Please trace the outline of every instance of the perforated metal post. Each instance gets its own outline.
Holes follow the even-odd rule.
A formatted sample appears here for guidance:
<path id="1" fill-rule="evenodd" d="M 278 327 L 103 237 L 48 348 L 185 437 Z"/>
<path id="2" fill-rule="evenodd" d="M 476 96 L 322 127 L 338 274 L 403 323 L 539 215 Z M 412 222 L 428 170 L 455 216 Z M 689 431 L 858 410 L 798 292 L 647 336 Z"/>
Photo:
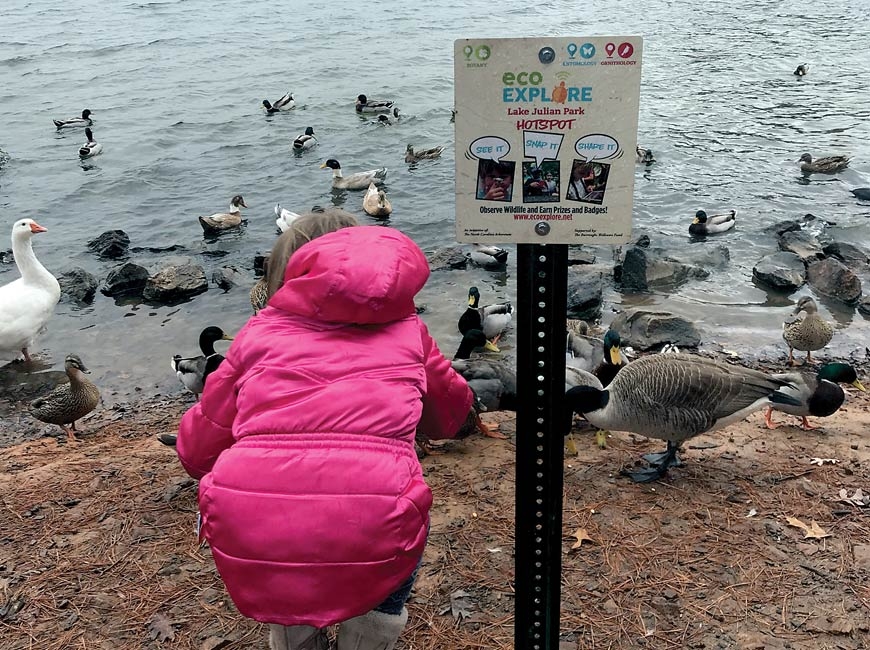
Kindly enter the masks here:
<path id="1" fill-rule="evenodd" d="M 518 392 L 516 461 L 515 610 L 515 649 L 520 650 L 557 650 L 559 643 L 564 438 L 561 426 L 564 401 L 568 245 L 519 244 L 518 252 L 517 341 L 517 388 Z"/>

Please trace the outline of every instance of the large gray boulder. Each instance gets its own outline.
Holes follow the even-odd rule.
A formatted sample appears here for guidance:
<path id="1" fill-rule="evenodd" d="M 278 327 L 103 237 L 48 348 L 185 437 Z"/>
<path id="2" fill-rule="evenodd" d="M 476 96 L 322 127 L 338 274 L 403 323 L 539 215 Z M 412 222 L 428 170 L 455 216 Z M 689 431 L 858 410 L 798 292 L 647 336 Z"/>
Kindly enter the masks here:
<path id="1" fill-rule="evenodd" d="M 89 303 L 93 301 L 98 285 L 98 279 L 87 271 L 79 267 L 75 267 L 70 270 L 63 273 L 57 278 L 60 285 L 62 294 L 66 295 L 76 301 L 83 303 Z"/>
<path id="2" fill-rule="evenodd" d="M 582 319 L 588 321 L 596 321 L 601 315 L 602 295 L 604 279 L 603 273 L 600 269 L 583 265 L 585 266 L 572 266 L 568 268 L 567 285 L 567 314 L 569 318 Z"/>
<path id="3" fill-rule="evenodd" d="M 468 266 L 469 259 L 464 249 L 458 246 L 438 249 L 425 253 L 429 263 L 430 271 L 434 272 L 436 271 L 456 269 L 464 269 Z"/>
<path id="4" fill-rule="evenodd" d="M 614 277 L 621 285 L 623 291 L 646 291 L 657 288 L 672 288 L 692 279 L 703 279 L 709 276 L 709 272 L 702 268 L 685 264 L 676 260 L 666 257 L 659 252 L 654 250 L 635 245 L 627 250 L 621 263 L 614 268 Z"/>
<path id="5" fill-rule="evenodd" d="M 866 264 L 870 263 L 870 257 L 864 250 L 853 244 L 845 242 L 835 241 L 824 246 L 823 251 L 827 256 L 834 257 L 847 265 L 858 264 Z"/>
<path id="6" fill-rule="evenodd" d="M 787 251 L 781 251 L 766 256 L 759 261 L 753 269 L 753 278 L 759 283 L 767 287 L 780 291 L 793 292 L 806 282 L 806 267 L 803 261 L 797 254 Z"/>
<path id="7" fill-rule="evenodd" d="M 611 324 L 610 328 L 618 332 L 624 345 L 633 347 L 642 350 L 646 350 L 658 347 L 668 343 L 681 347 L 693 348 L 699 346 L 701 339 L 700 334 L 694 323 L 682 317 L 666 312 L 656 312 L 644 310 L 634 310 L 621 313 Z"/>
<path id="8" fill-rule="evenodd" d="M 143 291 L 149 276 L 148 270 L 143 267 L 133 263 L 128 262 L 110 271 L 101 290 L 102 293 L 108 296 L 115 297 L 127 296 L 134 297 L 141 297 Z"/>
<path id="9" fill-rule="evenodd" d="M 173 303 L 207 291 L 208 283 L 203 267 L 188 260 L 180 260 L 176 262 L 169 262 L 147 280 L 142 296 L 144 300 L 156 303 Z"/>
<path id="10" fill-rule="evenodd" d="M 835 258 L 830 257 L 808 265 L 807 276 L 808 283 L 820 294 L 836 299 L 848 304 L 857 304 L 862 292 L 861 282 L 857 275 Z"/>
<path id="11" fill-rule="evenodd" d="M 802 260 L 807 263 L 824 257 L 822 246 L 818 239 L 810 233 L 804 230 L 798 230 L 784 233 L 778 237 L 780 250 L 794 253 Z"/>
<path id="12" fill-rule="evenodd" d="M 212 281 L 226 292 L 237 286 L 242 286 L 252 284 L 247 275 L 234 266 L 226 266 L 215 270 L 212 275 Z"/>
<path id="13" fill-rule="evenodd" d="M 128 255 L 130 240 L 129 236 L 122 230 L 115 229 L 104 232 L 94 239 L 88 242 L 88 247 L 100 257 L 106 259 L 118 259 L 126 257 Z"/>

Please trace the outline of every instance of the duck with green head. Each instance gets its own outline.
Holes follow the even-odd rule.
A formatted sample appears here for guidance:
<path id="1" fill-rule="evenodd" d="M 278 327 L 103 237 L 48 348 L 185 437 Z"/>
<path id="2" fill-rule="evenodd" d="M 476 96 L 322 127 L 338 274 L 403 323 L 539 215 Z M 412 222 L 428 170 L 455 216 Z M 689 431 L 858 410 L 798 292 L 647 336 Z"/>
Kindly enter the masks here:
<path id="1" fill-rule="evenodd" d="M 855 369 L 847 363 L 834 362 L 823 365 L 816 374 L 805 372 L 782 373 L 773 376 L 788 382 L 793 386 L 780 389 L 784 393 L 789 395 L 799 401 L 799 405 L 782 404 L 770 405 L 765 412 L 765 425 L 772 430 L 778 426 L 771 418 L 773 409 L 802 418 L 801 429 L 810 430 L 817 428 L 809 424 L 806 416 L 827 417 L 839 410 L 845 400 L 845 392 L 839 384 L 844 383 L 850 384 L 862 392 L 866 390 L 858 378 Z"/>
<path id="2" fill-rule="evenodd" d="M 463 335 L 473 329 L 481 330 L 489 341 L 497 348 L 498 341 L 511 322 L 513 310 L 511 303 L 503 303 L 484 306 L 479 306 L 480 296 L 480 290 L 474 286 L 469 288 L 468 299 L 468 306 L 458 321 L 458 329 Z"/>

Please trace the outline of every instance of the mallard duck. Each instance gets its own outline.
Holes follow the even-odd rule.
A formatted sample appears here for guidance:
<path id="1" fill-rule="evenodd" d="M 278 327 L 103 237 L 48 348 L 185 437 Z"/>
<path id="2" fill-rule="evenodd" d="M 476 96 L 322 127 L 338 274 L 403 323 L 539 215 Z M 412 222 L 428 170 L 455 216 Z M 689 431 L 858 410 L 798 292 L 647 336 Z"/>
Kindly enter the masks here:
<path id="1" fill-rule="evenodd" d="M 274 102 L 274 104 L 265 99 L 262 102 L 264 109 L 267 114 L 273 114 L 282 111 L 289 110 L 295 107 L 295 100 L 292 93 L 290 91 Z"/>
<path id="2" fill-rule="evenodd" d="M 651 149 L 636 146 L 636 163 L 639 163 L 648 165 L 656 162 L 654 155 Z"/>
<path id="3" fill-rule="evenodd" d="M 736 223 L 736 210 L 730 210 L 728 213 L 708 216 L 704 210 L 698 210 L 692 223 L 689 227 L 689 234 L 699 236 L 724 232 L 734 227 Z"/>
<path id="4" fill-rule="evenodd" d="M 626 473 L 636 482 L 647 482 L 663 477 L 670 467 L 679 465 L 678 452 L 683 441 L 741 420 L 751 413 L 773 403 L 798 405 L 798 401 L 778 390 L 789 383 L 757 371 L 687 354 L 657 354 L 641 358 L 623 367 L 608 387 L 602 390 L 586 386 L 573 387 L 566 394 L 567 408 L 582 415 L 598 429 L 627 431 L 667 441 L 667 450 L 659 454 L 649 454 L 643 457 L 651 464 L 649 469 Z"/>
<path id="5" fill-rule="evenodd" d="M 379 126 L 390 126 L 394 124 L 393 119 L 389 116 L 385 114 L 380 114 L 374 119 L 368 122 Z M 394 112 L 395 113 L 394 117 L 397 121 L 400 117 L 400 116 L 397 108 Z"/>
<path id="6" fill-rule="evenodd" d="M 12 244 L 13 256 L 21 277 L 0 287 L 0 359 L 9 354 L 16 356 L 21 352 L 26 362 L 32 361 L 28 351 L 35 338 L 49 320 L 60 297 L 60 287 L 57 279 L 38 261 L 32 249 L 32 235 L 48 231 L 31 219 L 21 219 L 12 225 Z"/>
<path id="7" fill-rule="evenodd" d="M 799 300 L 792 313 L 784 323 L 782 336 L 789 347 L 789 365 L 795 365 L 793 353 L 797 350 L 807 352 L 807 363 L 812 363 L 811 352 L 820 350 L 826 346 L 832 338 L 834 329 L 832 325 L 824 320 L 818 313 L 818 307 L 814 299 L 809 296 L 804 296 Z M 807 314 L 802 318 L 798 316 L 802 310 Z"/>
<path id="8" fill-rule="evenodd" d="M 300 217 L 300 215 L 290 211 L 280 205 L 280 203 L 276 203 L 274 210 L 277 218 L 276 221 L 276 225 L 282 233 L 287 231 L 291 226 L 294 221 Z"/>
<path id="9" fill-rule="evenodd" d="M 102 144 L 96 142 L 93 136 L 92 130 L 88 127 L 85 131 L 87 142 L 82 145 L 79 150 L 79 156 L 83 159 L 90 158 L 100 154 L 103 149 Z"/>
<path id="10" fill-rule="evenodd" d="M 471 358 L 473 348 L 484 347 L 492 352 L 496 350 L 481 330 L 473 329 L 465 333 L 452 362 L 453 369 L 465 378 L 479 402 L 486 411 L 517 410 L 516 370 L 501 359 L 481 357 Z M 481 431 L 489 437 L 504 438 L 503 435 L 485 428 Z"/>
<path id="11" fill-rule="evenodd" d="M 506 264 L 509 255 L 508 251 L 497 246 L 480 244 L 474 243 L 469 257 L 473 262 L 482 266 L 502 265 Z"/>
<path id="12" fill-rule="evenodd" d="M 483 306 L 479 306 L 480 294 L 478 288 L 473 286 L 469 289 L 468 298 L 468 307 L 458 321 L 458 326 L 460 333 L 464 334 L 473 329 L 482 330 L 487 338 L 497 349 L 497 342 L 511 322 L 513 309 L 511 303 L 505 303 Z"/>
<path id="13" fill-rule="evenodd" d="M 858 379 L 856 371 L 851 365 L 844 363 L 827 363 L 822 366 L 816 374 L 802 371 L 773 375 L 774 377 L 788 382 L 795 388 L 785 387 L 780 391 L 793 397 L 800 402 L 800 406 L 784 405 L 768 406 L 765 415 L 766 426 L 771 429 L 778 427 L 771 419 L 773 409 L 802 418 L 801 428 L 808 431 L 816 428 L 809 424 L 806 416 L 827 417 L 839 410 L 845 399 L 845 393 L 838 383 L 849 383 L 862 392 L 866 390 Z"/>
<path id="14" fill-rule="evenodd" d="M 302 151 L 310 149 L 314 147 L 318 144 L 317 140 L 315 136 L 313 127 L 309 127 L 306 128 L 304 133 L 297 136 L 292 143 L 292 149 L 295 151 Z"/>
<path id="15" fill-rule="evenodd" d="M 48 395 L 36 399 L 30 403 L 30 412 L 37 419 L 43 422 L 58 425 L 66 432 L 69 442 L 75 442 L 76 420 L 80 419 L 95 409 L 100 399 L 100 393 L 97 387 L 82 374 L 89 372 L 78 356 L 70 353 L 65 360 L 65 371 L 70 381 L 54 388 Z"/>
<path id="16" fill-rule="evenodd" d="M 207 376 L 216 369 L 225 358 L 214 351 L 214 343 L 220 340 L 233 340 L 233 337 L 225 333 L 218 326 L 209 326 L 200 333 L 199 344 L 202 355 L 189 358 L 183 358 L 177 354 L 172 357 L 171 366 L 176 375 L 183 385 L 199 399 L 199 395 L 203 392 Z"/>
<path id="17" fill-rule="evenodd" d="M 265 276 L 262 277 L 254 284 L 249 293 L 249 297 L 252 308 L 255 315 L 262 309 L 265 307 L 268 301 L 268 284 Z"/>
<path id="18" fill-rule="evenodd" d="M 397 118 L 399 114 L 394 101 L 384 100 L 370 100 L 363 94 L 359 94 L 355 104 L 355 109 L 357 113 L 391 113 Z"/>
<path id="19" fill-rule="evenodd" d="M 328 168 L 333 169 L 332 187 L 338 189 L 345 189 L 354 190 L 367 189 L 371 183 L 380 184 L 384 182 L 388 169 L 384 167 L 378 169 L 355 173 L 345 177 L 342 174 L 340 163 L 334 159 L 330 159 L 321 165 L 321 169 Z"/>
<path id="20" fill-rule="evenodd" d="M 227 230 L 239 227 L 242 223 L 242 219 L 240 207 L 248 208 L 241 195 L 235 195 L 231 200 L 229 211 L 228 213 L 218 213 L 207 216 L 199 216 L 198 220 L 204 232 L 209 233 L 221 232 Z"/>
<path id="21" fill-rule="evenodd" d="M 850 190 L 853 195 L 860 200 L 870 201 L 870 187 L 866 187 L 864 188 L 855 188 Z"/>
<path id="22" fill-rule="evenodd" d="M 373 181 L 369 186 L 367 191 L 363 199 L 363 209 L 369 215 L 378 217 L 387 216 L 392 213 L 392 207 L 390 202 L 386 197 L 384 190 L 379 190 Z"/>
<path id="23" fill-rule="evenodd" d="M 805 63 L 797 66 L 793 74 L 796 76 L 801 77 L 805 76 L 808 72 L 810 65 Z"/>
<path id="24" fill-rule="evenodd" d="M 406 149 L 405 160 L 406 163 L 411 163 L 426 159 L 434 159 L 440 157 L 444 147 L 442 146 L 438 146 L 428 149 L 414 151 L 413 146 L 414 145 L 408 144 Z"/>
<path id="25" fill-rule="evenodd" d="M 89 116 L 93 113 L 88 109 L 84 109 L 82 112 L 81 117 L 77 117 L 61 120 L 52 120 L 57 130 L 60 130 L 65 128 L 86 127 L 92 126 L 93 121 Z"/>
<path id="26" fill-rule="evenodd" d="M 851 158 L 846 156 L 841 155 L 818 158 L 814 160 L 809 153 L 805 153 L 799 159 L 801 171 L 808 173 L 820 173 L 835 174 L 845 170 L 848 166 Z"/>
<path id="27" fill-rule="evenodd" d="M 621 369 L 625 367 L 626 363 L 620 352 L 621 342 L 620 335 L 615 330 L 609 329 L 605 334 L 603 341 L 603 356 L 601 361 L 595 368 L 592 374 L 600 380 L 602 386 L 607 387 Z"/>

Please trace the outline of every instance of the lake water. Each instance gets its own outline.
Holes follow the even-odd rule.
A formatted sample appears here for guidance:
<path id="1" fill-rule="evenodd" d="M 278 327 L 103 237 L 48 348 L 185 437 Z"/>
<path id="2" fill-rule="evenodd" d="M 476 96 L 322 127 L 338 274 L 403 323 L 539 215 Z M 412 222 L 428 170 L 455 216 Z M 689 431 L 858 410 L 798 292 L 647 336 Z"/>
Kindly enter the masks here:
<path id="1" fill-rule="evenodd" d="M 641 34 L 645 39 L 638 141 L 655 151 L 659 162 L 648 170 L 637 168 L 634 228 L 652 235 L 653 245 L 688 246 L 687 226 L 696 209 L 738 209 L 738 229 L 694 246 L 729 246 L 731 265 L 671 293 L 629 297 L 608 291 L 605 323 L 617 308 L 641 304 L 660 307 L 697 319 L 706 338 L 736 349 L 784 349 L 779 329 L 792 301 L 770 296 L 749 281 L 754 263 L 777 246 L 762 228 L 809 212 L 836 222 L 831 235 L 870 247 L 870 205 L 857 202 L 847 189 L 870 184 L 870 103 L 867 90 L 870 51 L 865 2 L 708 1 L 699 12 L 683 4 L 653 0 L 536 3 L 463 1 L 334 3 L 193 0 L 87 3 L 59 10 L 55 2 L 36 0 L 4 5 L 0 49 L 0 148 L 10 156 L 0 171 L 0 234 L 5 242 L 14 220 L 32 216 L 50 231 L 33 239 L 38 257 L 55 275 L 79 265 L 102 279 L 114 264 L 98 260 L 86 247 L 87 241 L 107 229 L 125 229 L 135 246 L 181 246 L 210 272 L 229 263 L 250 271 L 254 253 L 268 251 L 275 236 L 273 208 L 276 201 L 297 212 L 319 205 L 339 204 L 371 222 L 361 209 L 362 193 L 332 194 L 329 172 L 318 167 L 328 157 L 338 158 L 347 172 L 386 165 L 394 213 L 389 221 L 427 249 L 453 244 L 452 42 L 455 38 Z M 181 391 L 167 363 L 173 353 L 196 354 L 198 331 L 212 323 L 234 332 L 251 314 L 245 287 L 225 293 L 213 285 L 208 292 L 174 308 L 120 303 L 99 294 L 89 307 L 62 302 L 38 346 L 48 366 L 59 369 L 66 353 L 76 351 L 91 368 L 108 404 L 138 392 Z M 470 284 L 481 286 L 485 302 L 515 298 L 515 256 L 504 274 L 475 270 L 436 273 L 421 296 L 429 326 L 448 354 L 459 344 L 456 324 Z M 232 195 L 240 193 L 249 205 L 247 229 L 214 242 L 205 242 L 196 216 L 225 210 Z M 823 314 L 839 324 L 830 354 L 845 354 L 866 344 L 868 327 L 862 315 L 821 302 Z M 83 164 L 77 157 L 82 129 L 55 132 L 50 119 L 74 116 L 90 107 L 103 154 Z M 357 93 L 397 100 L 405 116 L 396 126 L 380 127 L 358 117 L 352 107 Z M 795 161 L 802 152 L 855 155 L 852 167 L 840 176 L 803 178 Z M 408 167 L 403 158 L 406 145 L 448 146 L 442 159 Z M 267 117 L 259 106 L 264 97 L 273 101 L 291 89 L 299 106 L 293 112 Z M 288 145 L 307 125 L 314 128 L 321 146 L 294 157 Z M 811 63 L 810 75 L 798 80 L 791 72 L 799 62 Z M 0 268 L 0 284 L 17 277 L 14 267 Z M 159 255 L 133 256 L 134 261 L 155 263 Z"/>

